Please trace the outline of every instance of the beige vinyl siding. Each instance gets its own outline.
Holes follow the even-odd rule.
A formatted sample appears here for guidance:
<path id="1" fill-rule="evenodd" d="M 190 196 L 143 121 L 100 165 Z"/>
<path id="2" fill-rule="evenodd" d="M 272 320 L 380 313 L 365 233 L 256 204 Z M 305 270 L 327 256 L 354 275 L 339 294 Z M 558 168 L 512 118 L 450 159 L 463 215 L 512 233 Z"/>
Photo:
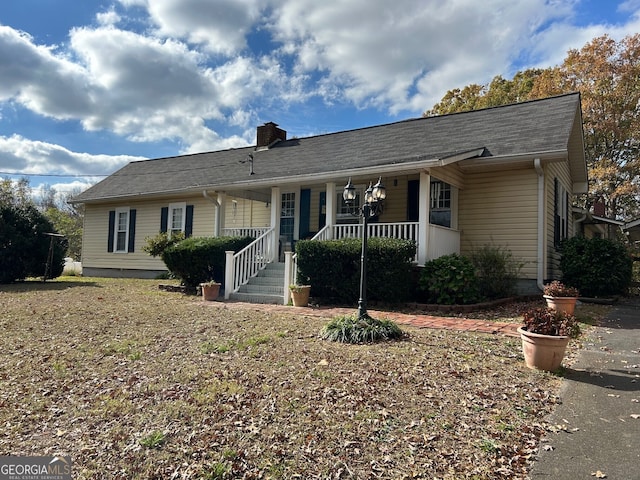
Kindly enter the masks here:
<path id="1" fill-rule="evenodd" d="M 570 210 L 571 206 L 574 202 L 571 179 L 568 162 L 549 163 L 545 168 L 546 213 L 546 247 L 548 254 L 547 279 L 556 279 L 561 277 L 560 262 L 560 253 L 554 244 L 554 216 L 555 212 L 554 191 L 554 179 L 557 178 L 569 195 L 568 234 L 569 239 L 574 235 L 574 227 L 572 215 Z"/>
<path id="2" fill-rule="evenodd" d="M 409 180 L 418 180 L 420 176 L 416 175 L 406 176 L 408 175 L 397 175 L 382 179 L 386 189 L 386 199 L 384 205 L 384 210 L 379 220 L 381 222 L 403 222 L 407 220 L 407 206 L 408 184 Z"/>
<path id="3" fill-rule="evenodd" d="M 164 263 L 159 259 L 150 256 L 141 249 L 145 243 L 145 238 L 157 235 L 160 229 L 161 208 L 167 206 L 171 203 L 184 202 L 188 205 L 194 205 L 193 236 L 211 236 L 214 230 L 215 218 L 215 210 L 213 204 L 204 198 L 181 198 L 172 200 L 145 202 L 134 202 L 114 204 L 97 205 L 87 204 L 85 210 L 85 219 L 83 237 L 82 259 L 83 267 L 96 268 L 157 270 L 165 269 Z M 136 227 L 134 252 L 124 253 L 112 253 L 107 251 L 109 211 L 126 207 L 136 210 Z"/>
<path id="4" fill-rule="evenodd" d="M 225 228 L 269 227 L 270 223 L 270 207 L 266 203 L 262 202 L 229 196 L 226 201 L 225 216 Z"/>
<path id="5" fill-rule="evenodd" d="M 514 257 L 526 263 L 521 273 L 522 278 L 536 279 L 537 239 L 537 174 L 531 169 L 500 171 L 467 174 L 465 180 L 466 187 L 459 192 L 459 228 L 461 232 L 461 254 L 468 254 L 474 249 L 487 244 L 507 248 L 511 251 Z"/>
<path id="6" fill-rule="evenodd" d="M 429 172 L 433 179 L 439 180 L 454 186 L 460 189 L 464 187 L 464 174 L 456 163 L 442 167 L 431 168 Z"/>

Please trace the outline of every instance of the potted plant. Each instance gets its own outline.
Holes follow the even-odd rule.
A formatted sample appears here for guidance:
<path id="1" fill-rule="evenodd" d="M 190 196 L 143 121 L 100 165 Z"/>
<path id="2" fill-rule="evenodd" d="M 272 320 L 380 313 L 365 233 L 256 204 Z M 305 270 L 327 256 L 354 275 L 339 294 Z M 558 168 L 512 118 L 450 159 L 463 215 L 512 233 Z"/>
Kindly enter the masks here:
<path id="1" fill-rule="evenodd" d="M 213 280 L 211 280 L 206 282 L 200 283 L 200 285 L 202 292 L 202 296 L 204 301 L 213 301 L 217 299 L 219 295 L 221 284 Z"/>
<path id="2" fill-rule="evenodd" d="M 579 296 L 579 292 L 576 288 L 568 286 L 557 280 L 556 280 L 544 286 L 543 295 L 549 308 L 567 313 L 573 315 L 575 310 L 575 306 Z"/>
<path id="3" fill-rule="evenodd" d="M 548 371 L 556 371 L 560 366 L 569 340 L 578 336 L 580 331 L 576 318 L 571 314 L 546 307 L 529 310 L 524 313 L 524 325 L 517 330 L 520 335 L 522 343 L 522 349 L 527 367 Z"/>
<path id="4" fill-rule="evenodd" d="M 294 306 L 307 306 L 308 304 L 311 285 L 297 285 L 293 284 L 288 286 L 291 294 L 292 301 Z"/>

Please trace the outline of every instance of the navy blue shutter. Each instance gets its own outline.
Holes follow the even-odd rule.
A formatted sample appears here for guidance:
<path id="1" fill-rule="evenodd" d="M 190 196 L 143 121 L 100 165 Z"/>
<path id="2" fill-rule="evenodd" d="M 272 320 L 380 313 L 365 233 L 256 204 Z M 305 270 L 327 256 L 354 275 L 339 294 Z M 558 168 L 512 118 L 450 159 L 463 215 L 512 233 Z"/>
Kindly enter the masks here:
<path id="1" fill-rule="evenodd" d="M 114 252 L 114 240 L 115 222 L 115 218 L 116 214 L 115 210 L 111 210 L 113 211 L 109 211 L 108 229 L 107 252 Z"/>
<path id="2" fill-rule="evenodd" d="M 554 178 L 554 246 L 558 247 L 560 243 L 561 237 L 560 229 L 561 225 L 559 212 L 560 208 L 559 201 L 559 183 L 557 178 Z"/>
<path id="3" fill-rule="evenodd" d="M 568 192 L 565 191 L 565 199 L 564 197 L 565 205 L 565 215 L 564 222 L 565 226 L 563 234 L 563 240 L 568 238 L 569 234 L 569 217 L 570 219 L 569 212 L 569 196 Z"/>
<path id="4" fill-rule="evenodd" d="M 185 237 L 189 237 L 192 235 L 193 227 L 193 220 L 194 206 L 192 205 L 188 205 L 186 206 L 185 229 Z"/>
<path id="5" fill-rule="evenodd" d="M 136 213 L 136 209 L 130 209 L 129 214 L 129 227 L 128 248 L 128 252 L 132 253 L 134 252 L 135 240 Z"/>
<path id="6" fill-rule="evenodd" d="M 167 229 L 168 223 L 168 207 L 162 207 L 161 210 L 160 231 L 162 233 L 166 233 L 168 228 Z"/>

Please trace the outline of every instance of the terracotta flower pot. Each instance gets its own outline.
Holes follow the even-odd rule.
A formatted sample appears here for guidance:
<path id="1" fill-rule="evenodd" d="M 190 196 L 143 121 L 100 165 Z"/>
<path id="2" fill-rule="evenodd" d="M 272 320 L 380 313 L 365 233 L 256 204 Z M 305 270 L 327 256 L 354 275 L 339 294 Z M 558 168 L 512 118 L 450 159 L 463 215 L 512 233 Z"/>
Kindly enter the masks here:
<path id="1" fill-rule="evenodd" d="M 561 311 L 571 315 L 573 315 L 575 310 L 575 306 L 579 297 L 555 297 L 547 295 L 543 295 L 547 303 L 547 306 L 552 309 L 557 311 Z"/>
<path id="2" fill-rule="evenodd" d="M 200 284 L 202 291 L 202 296 L 204 301 L 213 301 L 218 298 L 221 285 L 220 283 L 216 283 L 212 284 Z"/>
<path id="3" fill-rule="evenodd" d="M 543 370 L 553 372 L 560 368 L 570 338 L 567 336 L 558 336 L 542 335 L 530 332 L 520 327 L 517 330 L 520 335 L 522 343 L 522 349 L 525 359 L 525 363 L 528 368 Z"/>
<path id="4" fill-rule="evenodd" d="M 291 295 L 293 306 L 303 307 L 308 305 L 309 298 L 310 294 L 310 288 L 309 284 L 304 286 L 298 286 L 294 289 L 291 290 Z"/>

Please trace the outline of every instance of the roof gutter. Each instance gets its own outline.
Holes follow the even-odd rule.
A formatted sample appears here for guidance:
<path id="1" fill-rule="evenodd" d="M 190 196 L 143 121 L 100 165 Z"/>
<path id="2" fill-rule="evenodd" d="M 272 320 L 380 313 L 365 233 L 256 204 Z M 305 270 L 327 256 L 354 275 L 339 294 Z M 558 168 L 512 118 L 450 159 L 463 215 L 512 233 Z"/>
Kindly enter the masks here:
<path id="1" fill-rule="evenodd" d="M 536 272 L 537 285 L 540 290 L 544 290 L 544 270 L 545 228 L 545 178 L 543 166 L 540 158 L 534 158 L 533 165 L 538 177 L 538 204 L 537 227 L 537 274 Z"/>

